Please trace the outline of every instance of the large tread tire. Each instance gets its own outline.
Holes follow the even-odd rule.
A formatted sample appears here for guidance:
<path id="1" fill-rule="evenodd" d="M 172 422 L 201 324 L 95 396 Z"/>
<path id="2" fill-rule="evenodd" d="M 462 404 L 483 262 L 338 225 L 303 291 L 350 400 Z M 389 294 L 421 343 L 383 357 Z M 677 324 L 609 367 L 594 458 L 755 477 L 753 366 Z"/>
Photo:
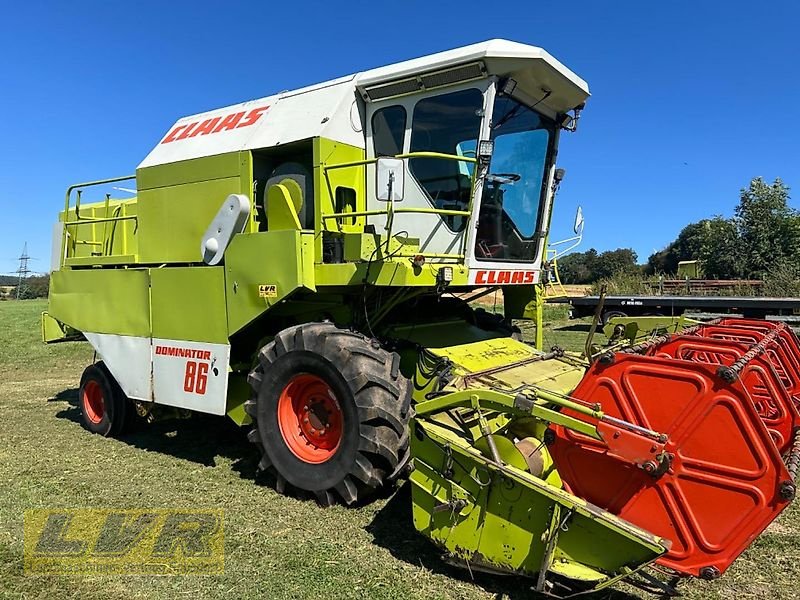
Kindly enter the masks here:
<path id="1" fill-rule="evenodd" d="M 103 362 L 98 362 L 86 368 L 82 374 L 78 396 L 82 424 L 88 430 L 106 437 L 117 437 L 127 432 L 135 418 L 135 409 Z"/>
<path id="2" fill-rule="evenodd" d="M 281 493 L 290 493 L 292 489 L 313 494 L 319 503 L 327 506 L 340 501 L 348 505 L 359 503 L 371 496 L 404 467 L 409 457 L 408 424 L 411 413 L 411 383 L 399 371 L 399 355 L 383 350 L 378 342 L 358 333 L 344 330 L 326 322 L 293 326 L 281 332 L 259 351 L 257 364 L 247 377 L 253 392 L 244 407 L 255 423 L 248 437 L 261 451 L 260 470 L 273 472 L 276 479 L 276 489 Z M 337 399 L 342 415 L 341 438 L 334 454 L 323 462 L 315 464 L 302 460 L 291 449 L 281 433 L 278 414 L 278 403 L 282 393 L 294 376 L 306 373 L 323 379 Z"/>

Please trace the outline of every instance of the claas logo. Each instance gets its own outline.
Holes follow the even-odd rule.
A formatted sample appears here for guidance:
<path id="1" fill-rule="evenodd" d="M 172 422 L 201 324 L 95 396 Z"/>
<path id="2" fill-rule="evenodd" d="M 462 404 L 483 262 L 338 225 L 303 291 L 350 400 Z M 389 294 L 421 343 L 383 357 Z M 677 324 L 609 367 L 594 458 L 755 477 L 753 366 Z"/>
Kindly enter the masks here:
<path id="1" fill-rule="evenodd" d="M 224 541 L 223 514 L 221 510 L 182 510 L 162 509 L 140 510 L 86 509 L 37 509 L 24 512 L 24 565 L 26 574 L 224 574 Z"/>
<path id="2" fill-rule="evenodd" d="M 210 118 L 176 126 L 171 130 L 160 144 L 164 144 L 195 137 L 201 135 L 207 135 L 254 125 L 268 109 L 269 105 L 246 111 L 242 111 Z"/>
<path id="3" fill-rule="evenodd" d="M 475 283 L 479 285 L 522 284 L 535 284 L 535 271 L 488 270 L 479 270 L 476 272 Z"/>

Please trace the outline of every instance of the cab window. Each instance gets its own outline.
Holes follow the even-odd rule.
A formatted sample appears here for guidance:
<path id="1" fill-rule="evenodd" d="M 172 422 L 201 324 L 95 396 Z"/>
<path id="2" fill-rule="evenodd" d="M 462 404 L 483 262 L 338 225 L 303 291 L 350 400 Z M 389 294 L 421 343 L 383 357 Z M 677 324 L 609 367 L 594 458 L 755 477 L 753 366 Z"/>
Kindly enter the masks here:
<path id="1" fill-rule="evenodd" d="M 406 111 L 404 107 L 396 105 L 378 109 L 372 117 L 372 135 L 375 157 L 386 156 L 395 156 L 402 153 L 406 126 Z"/>
<path id="2" fill-rule="evenodd" d="M 479 134 L 482 116 L 483 94 L 477 89 L 472 88 L 422 99 L 415 106 L 412 117 L 410 152 L 434 152 L 452 155 L 469 156 L 470 152 L 474 153 L 475 144 Z M 409 162 L 409 169 L 435 208 L 457 210 L 463 210 L 468 206 L 472 190 L 471 170 L 464 167 L 471 163 L 439 158 L 412 158 Z M 444 219 L 449 228 L 455 231 L 463 229 L 467 220 L 460 217 L 450 217 Z"/>

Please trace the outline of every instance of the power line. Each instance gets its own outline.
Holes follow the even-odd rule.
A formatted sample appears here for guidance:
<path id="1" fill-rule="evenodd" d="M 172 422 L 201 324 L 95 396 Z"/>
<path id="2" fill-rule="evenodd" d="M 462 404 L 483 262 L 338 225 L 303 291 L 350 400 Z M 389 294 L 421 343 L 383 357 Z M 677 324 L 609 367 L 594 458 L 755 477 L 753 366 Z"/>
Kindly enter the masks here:
<path id="1" fill-rule="evenodd" d="M 28 266 L 28 264 L 31 258 L 27 253 L 27 242 L 25 242 L 22 253 L 19 258 L 19 266 L 16 272 L 18 276 L 18 283 L 16 291 L 16 298 L 20 299 L 20 292 L 22 288 L 22 281 L 27 278 L 31 271 Z"/>

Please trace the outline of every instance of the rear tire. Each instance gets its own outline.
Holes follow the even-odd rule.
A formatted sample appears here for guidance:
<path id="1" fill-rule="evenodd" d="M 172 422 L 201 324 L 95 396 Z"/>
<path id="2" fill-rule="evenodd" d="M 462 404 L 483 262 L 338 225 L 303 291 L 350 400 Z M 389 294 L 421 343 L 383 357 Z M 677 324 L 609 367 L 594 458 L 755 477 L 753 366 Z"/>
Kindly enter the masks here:
<path id="1" fill-rule="evenodd" d="M 85 428 L 92 432 L 108 437 L 115 437 L 125 432 L 133 418 L 132 412 L 133 408 L 130 402 L 103 363 L 99 362 L 86 368 L 81 378 L 78 396 L 82 423 Z"/>
<path id="2" fill-rule="evenodd" d="M 411 384 L 399 371 L 399 356 L 382 349 L 378 343 L 360 334 L 340 329 L 329 323 L 310 323 L 289 328 L 281 332 L 258 353 L 258 363 L 247 378 L 254 392 L 244 407 L 256 424 L 247 438 L 259 447 L 261 454 L 259 469 L 273 471 L 278 492 L 285 493 L 291 488 L 311 493 L 325 506 L 341 501 L 349 505 L 368 498 L 403 469 L 409 458 L 408 425 L 410 416 Z"/>

